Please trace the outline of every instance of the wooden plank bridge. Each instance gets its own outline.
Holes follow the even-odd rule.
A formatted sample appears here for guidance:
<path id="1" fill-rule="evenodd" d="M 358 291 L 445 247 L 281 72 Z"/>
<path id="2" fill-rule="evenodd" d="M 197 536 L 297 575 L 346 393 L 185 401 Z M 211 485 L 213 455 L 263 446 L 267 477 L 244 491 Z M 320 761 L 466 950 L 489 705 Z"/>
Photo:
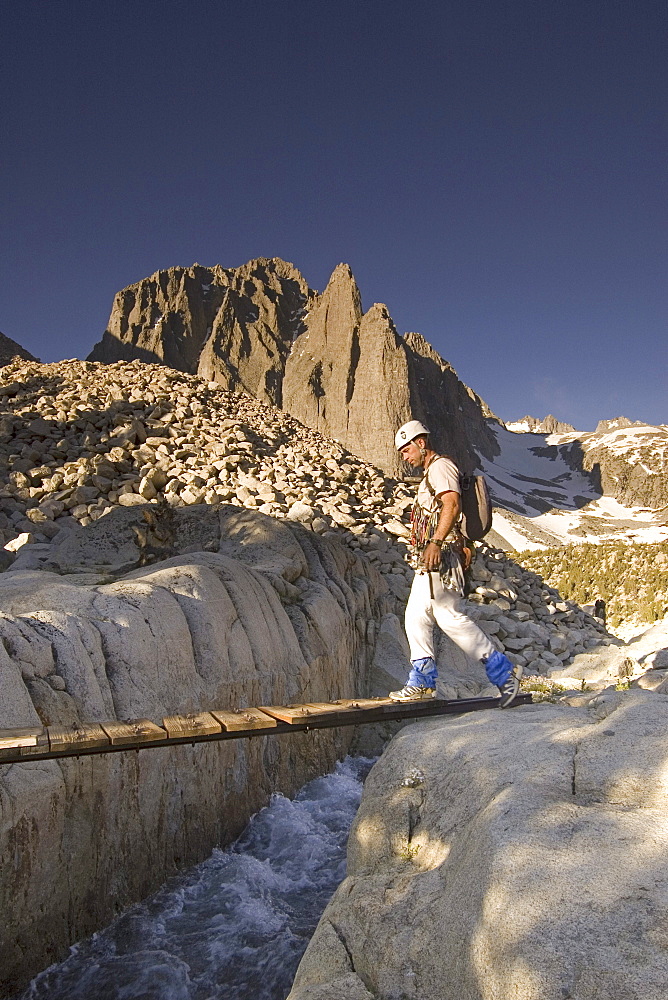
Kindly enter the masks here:
<path id="1" fill-rule="evenodd" d="M 386 698 L 344 699 L 328 703 L 310 703 L 298 705 L 219 710 L 164 717 L 161 726 L 148 719 L 108 721 L 70 726 L 25 727 L 0 730 L 0 765 L 135 750 L 300 732 L 326 728 L 463 713 L 496 708 L 499 698 L 479 698 L 398 703 Z M 512 706 L 531 703 L 531 694 L 519 694 Z"/>

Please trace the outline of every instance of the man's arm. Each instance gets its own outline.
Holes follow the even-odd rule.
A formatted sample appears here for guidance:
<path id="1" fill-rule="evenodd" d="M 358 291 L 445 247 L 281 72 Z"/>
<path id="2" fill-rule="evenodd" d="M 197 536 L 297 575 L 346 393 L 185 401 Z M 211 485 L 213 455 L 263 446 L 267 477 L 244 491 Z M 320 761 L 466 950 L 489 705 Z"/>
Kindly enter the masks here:
<path id="1" fill-rule="evenodd" d="M 458 493 L 454 491 L 449 491 L 438 495 L 437 499 L 441 502 L 441 510 L 438 521 L 432 537 L 438 541 L 443 541 L 447 536 L 458 519 L 460 512 L 460 498 Z M 431 572 L 439 568 L 441 556 L 441 548 L 431 541 L 426 547 L 423 557 L 423 563 L 426 569 Z"/>

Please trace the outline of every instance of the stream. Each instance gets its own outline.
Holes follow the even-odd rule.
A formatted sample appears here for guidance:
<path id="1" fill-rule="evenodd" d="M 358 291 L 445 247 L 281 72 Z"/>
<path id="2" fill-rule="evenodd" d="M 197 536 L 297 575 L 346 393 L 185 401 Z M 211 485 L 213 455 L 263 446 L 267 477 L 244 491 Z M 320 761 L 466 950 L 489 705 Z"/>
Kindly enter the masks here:
<path id="1" fill-rule="evenodd" d="M 363 781 L 374 761 L 364 758 L 347 758 L 330 774 L 311 781 L 291 800 L 277 793 L 266 807 L 255 815 L 237 841 L 225 850 L 215 848 L 209 859 L 171 879 L 152 896 L 124 911 L 106 928 L 71 948 L 68 958 L 42 972 L 16 1000 L 266 1000 L 286 1000 L 298 964 L 326 904 L 345 874 L 346 843 L 350 826 L 360 802 Z"/>

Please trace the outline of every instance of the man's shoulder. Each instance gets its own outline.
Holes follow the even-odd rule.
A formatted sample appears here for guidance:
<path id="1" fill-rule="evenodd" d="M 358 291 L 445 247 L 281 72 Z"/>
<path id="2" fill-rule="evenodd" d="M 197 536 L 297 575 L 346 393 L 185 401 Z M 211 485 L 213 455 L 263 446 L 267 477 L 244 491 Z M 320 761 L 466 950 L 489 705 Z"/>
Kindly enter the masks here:
<path id="1" fill-rule="evenodd" d="M 430 469 L 434 469 L 438 468 L 442 470 L 454 471 L 459 476 L 459 471 L 457 466 L 453 459 L 449 456 L 439 456 L 431 463 Z"/>
<path id="2" fill-rule="evenodd" d="M 456 465 L 452 459 L 446 456 L 441 456 L 433 461 L 429 467 L 428 472 L 429 479 L 435 489 L 436 493 L 451 491 L 454 492 L 460 492 L 460 482 L 459 471 Z"/>

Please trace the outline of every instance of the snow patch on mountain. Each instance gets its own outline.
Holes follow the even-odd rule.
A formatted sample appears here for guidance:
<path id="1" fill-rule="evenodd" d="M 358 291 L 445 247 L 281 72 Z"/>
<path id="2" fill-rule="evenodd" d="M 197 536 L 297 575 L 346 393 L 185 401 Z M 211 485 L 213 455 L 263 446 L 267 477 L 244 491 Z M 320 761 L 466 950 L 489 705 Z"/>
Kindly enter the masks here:
<path id="1" fill-rule="evenodd" d="M 633 542 L 654 542 L 668 539 L 668 512 L 665 507 L 657 509 L 623 502 L 603 492 L 606 476 L 601 474 L 606 459 L 647 476 L 664 478 L 668 457 L 668 427 L 635 426 L 590 433 L 539 434 L 514 431 L 489 421 L 501 452 L 493 459 L 479 459 L 487 480 L 495 509 L 493 527 L 497 543 L 516 549 L 543 548 L 575 542 L 598 542 L 622 539 Z M 598 461 L 587 468 L 587 453 L 593 453 Z M 608 472 L 607 481 L 619 479 Z"/>
<path id="2" fill-rule="evenodd" d="M 566 461 L 567 450 L 549 444 L 546 436 L 534 433 L 520 434 L 509 431 L 497 424 L 493 429 L 500 451 L 493 459 L 479 459 L 495 505 L 525 516 L 534 517 L 555 507 L 563 509 L 578 509 L 600 496 L 587 475 Z"/>
<path id="3" fill-rule="evenodd" d="M 560 445 L 577 439 L 581 441 L 584 450 L 588 451 L 594 448 L 604 448 L 614 455 L 623 456 L 629 464 L 639 464 L 649 456 L 664 462 L 668 453 L 668 425 L 653 426 L 649 425 L 638 426 L 619 428 L 600 433 L 550 434 L 546 439 L 549 444 Z"/>

